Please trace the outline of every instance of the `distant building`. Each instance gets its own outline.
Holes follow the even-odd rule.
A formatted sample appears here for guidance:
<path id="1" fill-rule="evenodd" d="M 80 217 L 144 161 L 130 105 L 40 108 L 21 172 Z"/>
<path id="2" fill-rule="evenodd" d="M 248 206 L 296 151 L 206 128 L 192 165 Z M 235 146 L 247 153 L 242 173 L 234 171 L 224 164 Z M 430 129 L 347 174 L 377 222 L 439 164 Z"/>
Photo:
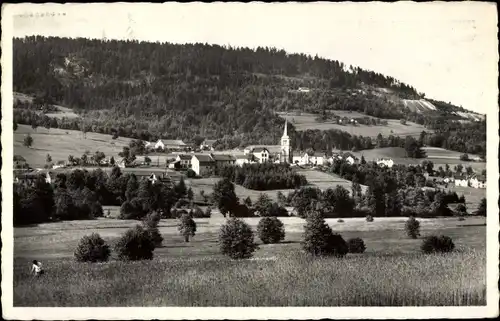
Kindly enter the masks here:
<path id="1" fill-rule="evenodd" d="M 326 157 L 324 153 L 317 152 L 311 153 L 307 153 L 307 152 L 303 154 L 301 159 L 300 159 L 298 164 L 301 165 L 322 165 L 325 163 Z"/>
<path id="2" fill-rule="evenodd" d="M 464 176 L 460 175 L 456 175 L 454 178 L 454 180 L 455 186 L 460 187 L 468 187 L 468 179 Z"/>
<path id="3" fill-rule="evenodd" d="M 269 158 L 270 154 L 268 149 L 263 147 L 255 147 L 251 152 L 252 155 L 257 159 L 259 163 L 265 163 L 269 161 Z"/>
<path id="4" fill-rule="evenodd" d="M 473 175 L 469 180 L 470 186 L 474 188 L 486 188 L 486 176 L 482 175 Z"/>
<path id="5" fill-rule="evenodd" d="M 217 167 L 224 166 L 228 166 L 235 165 L 236 159 L 234 156 L 227 154 L 210 154 L 210 155 L 215 162 Z"/>
<path id="6" fill-rule="evenodd" d="M 356 161 L 355 158 L 351 157 L 353 156 L 349 156 L 344 160 L 351 165 L 353 165 L 355 162 Z"/>
<path id="7" fill-rule="evenodd" d="M 215 169 L 216 163 L 215 161 L 210 155 L 206 154 L 197 154 L 193 155 L 191 160 L 192 170 L 199 176 L 204 176 L 212 174 Z"/>
<path id="8" fill-rule="evenodd" d="M 393 167 L 394 163 L 395 162 L 391 159 L 387 159 L 381 158 L 383 159 L 379 159 L 375 162 L 380 166 L 382 167 L 386 167 L 390 168 Z"/>
<path id="9" fill-rule="evenodd" d="M 178 162 L 181 168 L 186 169 L 190 167 L 191 165 L 191 163 L 192 155 L 186 154 L 180 154 L 179 156 L 178 154 L 175 161 Z"/>
<path id="10" fill-rule="evenodd" d="M 200 146 L 200 149 L 203 150 L 208 150 L 212 151 L 214 150 L 213 145 L 218 141 L 216 140 L 208 140 L 208 139 L 204 141 L 203 142 Z"/>
<path id="11" fill-rule="evenodd" d="M 242 167 L 244 164 L 248 164 L 255 163 L 252 159 L 253 159 L 252 155 L 235 155 L 235 165 Z"/>
<path id="12" fill-rule="evenodd" d="M 186 145 L 182 140 L 165 140 L 159 139 L 154 145 L 154 149 L 160 149 L 165 150 L 165 149 L 181 151 L 186 150 L 188 147 L 187 143 Z M 151 143 L 150 145 L 147 146 L 151 146 Z"/>

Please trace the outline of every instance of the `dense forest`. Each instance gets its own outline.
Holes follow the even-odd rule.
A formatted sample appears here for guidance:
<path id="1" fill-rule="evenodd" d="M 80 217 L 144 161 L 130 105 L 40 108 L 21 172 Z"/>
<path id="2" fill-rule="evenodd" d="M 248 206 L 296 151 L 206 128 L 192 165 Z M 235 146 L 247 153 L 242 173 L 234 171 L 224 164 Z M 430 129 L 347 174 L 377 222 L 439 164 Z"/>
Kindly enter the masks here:
<path id="1" fill-rule="evenodd" d="M 221 146 L 230 148 L 252 144 L 277 144 L 285 121 L 277 116 L 275 112 L 297 110 L 321 114 L 328 110 L 350 110 L 385 119 L 405 119 L 431 126 L 438 120 L 446 122 L 460 117 L 450 112 L 466 110 L 446 103 L 431 101 L 438 107 L 437 111 L 424 114 L 410 112 L 400 101 L 376 93 L 377 88 L 389 89 L 394 97 L 401 99 L 418 99 L 425 97 L 412 87 L 393 78 L 336 61 L 300 54 L 291 54 L 275 48 L 237 48 L 203 44 L 177 44 L 128 41 L 77 39 L 33 36 L 14 40 L 13 79 L 14 91 L 34 96 L 40 105 L 60 104 L 72 108 L 82 116 L 82 120 L 70 119 L 49 120 L 25 105 L 16 104 L 15 122 L 56 127 L 117 134 L 121 136 L 151 140 L 159 137 L 192 140 L 198 137 L 221 140 Z M 330 130 L 326 135 L 327 143 L 317 143 L 319 131 L 308 131 L 299 138 L 291 124 L 288 132 L 297 145 L 318 150 L 328 150 L 332 144 L 343 149 L 371 148 L 367 138 L 353 136 Z M 470 151 L 482 143 L 448 142 L 450 146 Z M 300 86 L 310 88 L 307 94 L 299 91 Z M 461 139 L 466 140 L 467 132 Z"/>

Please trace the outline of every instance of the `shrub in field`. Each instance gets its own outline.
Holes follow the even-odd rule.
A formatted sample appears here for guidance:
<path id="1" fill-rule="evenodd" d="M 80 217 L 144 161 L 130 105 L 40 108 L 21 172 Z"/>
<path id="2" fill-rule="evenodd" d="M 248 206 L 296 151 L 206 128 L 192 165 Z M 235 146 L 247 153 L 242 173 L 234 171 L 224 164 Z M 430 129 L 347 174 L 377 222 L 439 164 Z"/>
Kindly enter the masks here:
<path id="1" fill-rule="evenodd" d="M 81 238 L 79 243 L 74 253 L 76 260 L 80 262 L 104 262 L 108 260 L 111 252 L 108 246 L 98 233 L 93 233 L 89 236 L 85 236 Z"/>
<path id="2" fill-rule="evenodd" d="M 143 225 L 147 228 L 153 228 L 158 227 L 161 217 L 159 213 L 155 211 L 149 213 L 144 217 L 143 221 Z"/>
<path id="3" fill-rule="evenodd" d="M 352 238 L 348 240 L 347 245 L 348 245 L 349 253 L 363 253 L 366 249 L 366 247 L 363 240 L 361 238 L 357 237 L 356 238 Z"/>
<path id="4" fill-rule="evenodd" d="M 254 242 L 254 235 L 252 230 L 248 224 L 241 220 L 236 218 L 230 218 L 221 228 L 219 234 L 219 242 L 221 253 L 235 259 L 250 258 L 255 250 L 257 249 L 257 246 Z"/>
<path id="5" fill-rule="evenodd" d="M 154 242 L 151 237 L 150 233 L 140 225 L 137 225 L 133 228 L 132 228 L 125 232 L 115 245 L 115 251 L 117 252 L 119 260 L 128 260 L 132 261 L 148 259 L 152 259 L 155 246 Z"/>
<path id="6" fill-rule="evenodd" d="M 257 228 L 258 234 L 260 238 L 264 244 L 277 243 L 283 240 L 285 236 L 285 232 L 283 223 L 276 217 L 263 217 L 259 222 Z"/>
<path id="7" fill-rule="evenodd" d="M 155 245 L 157 247 L 161 246 L 163 239 L 160 232 L 159 233 L 158 225 L 160 221 L 161 217 L 159 213 L 157 212 L 149 212 L 144 218 L 142 222 L 145 229 L 152 241 Z"/>
<path id="8" fill-rule="evenodd" d="M 436 252 L 444 253 L 453 251 L 455 246 L 451 238 L 447 236 L 442 235 L 440 236 L 430 236 L 425 238 L 421 246 L 421 250 L 425 253 L 438 253 Z"/>
<path id="9" fill-rule="evenodd" d="M 369 215 L 366 216 L 366 221 L 369 222 L 373 222 L 374 220 L 373 216 Z"/>
<path id="10" fill-rule="evenodd" d="M 405 228 L 407 235 L 411 238 L 416 239 L 419 235 L 420 237 L 420 222 L 417 220 L 412 216 L 407 220 L 405 224 Z"/>
<path id="11" fill-rule="evenodd" d="M 344 223 L 344 220 L 342 219 L 338 219 L 337 222 L 340 223 Z"/>
<path id="12" fill-rule="evenodd" d="M 344 239 L 338 234 L 334 234 L 331 229 L 326 223 L 320 211 L 315 211 L 309 213 L 306 217 L 307 222 L 305 226 L 304 238 L 302 242 L 303 249 L 308 253 L 317 256 L 332 255 L 341 257 L 348 253 L 348 246 Z"/>
<path id="13" fill-rule="evenodd" d="M 184 238 L 185 242 L 189 242 L 189 238 L 194 236 L 196 231 L 196 224 L 191 215 L 187 214 L 183 214 L 180 219 L 180 222 L 178 228 L 181 234 Z"/>

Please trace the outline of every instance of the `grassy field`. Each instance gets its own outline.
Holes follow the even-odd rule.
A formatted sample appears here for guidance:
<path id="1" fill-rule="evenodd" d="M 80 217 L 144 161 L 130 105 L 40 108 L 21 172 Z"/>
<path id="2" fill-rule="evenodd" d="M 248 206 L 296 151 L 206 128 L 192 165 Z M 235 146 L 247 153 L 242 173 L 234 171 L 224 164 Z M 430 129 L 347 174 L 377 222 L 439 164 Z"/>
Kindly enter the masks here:
<path id="1" fill-rule="evenodd" d="M 455 191 L 459 196 L 464 195 L 468 212 L 474 212 L 478 207 L 481 200 L 481 199 L 486 197 L 486 189 L 478 189 L 470 187 L 458 187 L 450 184 L 448 188 L 448 190 Z"/>
<path id="2" fill-rule="evenodd" d="M 458 164 L 462 164 L 464 167 L 471 166 L 475 171 L 479 172 L 486 168 L 486 162 L 473 161 L 471 162 L 464 162 L 459 159 L 461 153 L 440 148 L 426 147 L 422 148 L 427 152 L 427 157 L 421 159 L 407 158 L 404 148 L 398 147 L 386 147 L 382 148 L 376 148 L 354 152 L 350 152 L 359 158 L 364 157 L 366 161 L 376 160 L 380 158 L 391 158 L 397 164 L 404 164 L 408 165 L 413 164 L 421 164 L 423 160 L 428 160 L 434 162 L 434 169 L 438 169 L 439 165 L 445 168 L 445 164 L 451 165 L 449 166 L 452 167 Z M 477 155 L 470 155 L 470 157 L 477 157 Z"/>
<path id="3" fill-rule="evenodd" d="M 331 122 L 333 121 L 321 122 L 316 121 L 317 115 L 306 113 L 301 113 L 301 115 L 288 114 L 284 113 L 279 113 L 279 116 L 286 119 L 293 124 L 297 131 L 302 131 L 310 129 L 314 130 L 317 129 L 321 130 L 336 129 L 344 131 L 354 135 L 359 135 L 371 137 L 375 137 L 380 133 L 384 136 L 394 135 L 403 136 L 419 136 L 423 130 L 430 131 L 423 126 L 409 121 L 406 125 L 401 124 L 399 120 L 387 119 L 388 125 L 384 126 L 374 126 L 362 125 L 360 124 L 355 126 L 349 125 L 341 125 Z M 350 113 L 344 111 L 332 110 L 331 111 L 340 116 L 353 117 L 365 117 L 366 115 L 354 112 Z"/>
<path id="4" fill-rule="evenodd" d="M 87 149 L 92 153 L 99 151 L 104 152 L 106 156 L 117 156 L 124 146 L 128 146 L 130 139 L 121 137 L 115 140 L 111 140 L 111 135 L 100 134 L 96 133 L 87 133 L 87 138 L 83 139 L 81 131 L 54 129 L 48 130 L 40 127 L 35 131 L 30 126 L 24 125 L 18 125 L 18 129 L 14 133 L 14 154 L 23 156 L 32 167 L 43 167 L 46 163 L 46 155 L 50 154 L 54 163 L 60 160 L 67 160 L 69 155 L 77 157 L 81 157 Z M 31 148 L 23 147 L 23 141 L 28 132 L 33 138 L 33 144 Z"/>
<path id="5" fill-rule="evenodd" d="M 325 173 L 320 171 L 312 170 L 302 170 L 297 173 L 304 175 L 310 184 L 311 185 L 316 186 L 322 190 L 325 190 L 329 188 L 334 188 L 339 185 L 345 188 L 351 193 L 352 182 L 348 180 L 344 179 L 339 176 L 335 174 L 329 173 Z M 361 184 L 362 192 L 364 193 L 368 187 Z"/>
<path id="6" fill-rule="evenodd" d="M 248 197 L 254 202 L 256 201 L 261 193 L 267 194 L 272 200 L 277 201 L 277 192 L 280 191 L 286 195 L 294 189 L 285 189 L 264 191 L 260 191 L 248 189 L 242 186 L 235 184 L 235 193 L 242 201 Z M 214 185 L 221 179 L 219 178 L 201 178 L 199 179 L 186 179 L 185 181 L 187 186 L 192 188 L 195 196 L 199 195 L 200 191 L 204 189 L 205 195 L 212 194 Z"/>
<path id="7" fill-rule="evenodd" d="M 419 253 L 420 240 L 407 239 L 403 229 L 405 218 L 376 218 L 371 224 L 361 219 L 345 219 L 345 223 L 328 220 L 329 224 L 345 238 L 358 236 L 364 239 L 368 250 L 363 254 L 350 254 L 344 259 L 329 258 L 312 260 L 303 253 L 300 246 L 304 221 L 298 218 L 282 218 L 287 234 L 284 243 L 272 245 L 260 245 L 253 259 L 236 261 L 223 257 L 218 253 L 217 232 L 224 219 L 197 219 L 198 231 L 191 243 L 184 243 L 176 230 L 177 220 L 161 220 L 160 230 L 164 238 L 163 246 L 155 250 L 155 256 L 152 261 L 128 263 L 113 260 L 102 264 L 77 264 L 72 257 L 78 240 L 84 235 L 97 231 L 108 243 L 113 244 L 117 237 L 137 222 L 106 219 L 87 221 L 50 223 L 32 227 L 16 228 L 14 232 L 14 306 L 284 306 L 314 306 L 411 305 L 415 306 L 434 305 L 485 305 L 485 218 L 470 218 L 462 222 L 455 219 L 422 220 L 422 235 L 441 233 L 452 237 L 457 247 L 455 253 L 448 255 L 423 255 Z M 29 261 L 36 258 L 43 262 L 47 272 L 41 279 L 33 280 L 29 274 Z M 248 217 L 247 222 L 255 229 L 258 219 Z"/>

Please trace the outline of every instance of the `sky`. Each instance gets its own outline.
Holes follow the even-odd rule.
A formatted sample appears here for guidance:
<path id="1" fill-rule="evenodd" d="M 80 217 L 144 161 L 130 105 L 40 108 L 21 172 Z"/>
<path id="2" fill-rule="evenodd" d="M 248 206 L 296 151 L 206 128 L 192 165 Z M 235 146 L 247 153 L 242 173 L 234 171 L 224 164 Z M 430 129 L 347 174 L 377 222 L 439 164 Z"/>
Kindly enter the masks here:
<path id="1" fill-rule="evenodd" d="M 448 3 L 442 2 L 418 3 L 410 2 L 388 3 L 287 3 L 283 4 L 251 3 L 221 3 L 113 4 L 77 4 L 11 5 L 12 14 L 20 14 L 13 17 L 13 32 L 15 37 L 30 35 L 119 39 L 130 39 L 178 43 L 192 43 L 196 42 L 247 47 L 269 46 L 295 53 L 304 53 L 336 60 L 393 77 L 414 87 L 428 97 L 452 103 L 477 112 L 485 113 L 490 109 L 498 109 L 498 67 L 497 16 L 495 4 L 475 2 Z"/>

